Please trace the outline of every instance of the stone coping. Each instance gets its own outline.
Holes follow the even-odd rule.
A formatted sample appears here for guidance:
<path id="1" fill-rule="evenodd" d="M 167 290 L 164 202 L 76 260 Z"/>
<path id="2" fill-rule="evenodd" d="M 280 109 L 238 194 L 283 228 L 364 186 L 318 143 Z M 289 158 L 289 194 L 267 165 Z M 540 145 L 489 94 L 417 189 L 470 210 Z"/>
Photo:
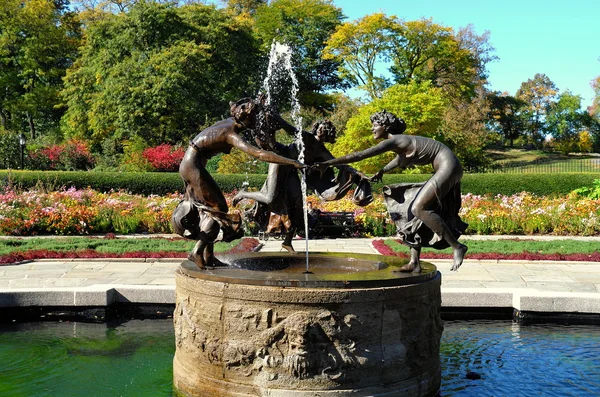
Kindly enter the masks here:
<path id="1" fill-rule="evenodd" d="M 175 287 L 170 285 L 166 286 L 130 285 L 111 285 L 96 285 L 84 287 L 56 288 L 0 289 L 0 308 L 29 307 L 105 307 L 115 303 L 142 304 L 175 304 Z M 442 287 L 442 308 L 479 309 L 513 309 L 526 312 L 563 313 L 600 314 L 600 293 L 547 292 L 530 289 L 509 288 L 503 289 L 483 288 L 479 289 L 449 288 Z"/>

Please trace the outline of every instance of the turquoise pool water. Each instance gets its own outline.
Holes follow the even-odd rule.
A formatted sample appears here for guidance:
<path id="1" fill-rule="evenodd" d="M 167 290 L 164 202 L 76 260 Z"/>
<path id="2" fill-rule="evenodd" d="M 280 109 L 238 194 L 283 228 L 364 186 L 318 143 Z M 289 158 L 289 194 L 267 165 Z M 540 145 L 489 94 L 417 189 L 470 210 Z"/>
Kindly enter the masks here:
<path id="1" fill-rule="evenodd" d="M 45 396 L 78 397 L 82 396 L 99 397 L 134 396 L 168 397 L 172 395 L 171 377 L 174 342 L 172 320 L 135 320 L 116 326 L 80 323 L 35 323 L 0 325 L 0 397 L 32 397 Z M 547 325 L 522 326 L 506 321 L 447 321 L 441 345 L 441 356 L 443 372 L 441 396 L 600 396 L 600 327 Z M 467 372 L 476 372 L 482 379 L 472 380 L 466 378 Z"/>

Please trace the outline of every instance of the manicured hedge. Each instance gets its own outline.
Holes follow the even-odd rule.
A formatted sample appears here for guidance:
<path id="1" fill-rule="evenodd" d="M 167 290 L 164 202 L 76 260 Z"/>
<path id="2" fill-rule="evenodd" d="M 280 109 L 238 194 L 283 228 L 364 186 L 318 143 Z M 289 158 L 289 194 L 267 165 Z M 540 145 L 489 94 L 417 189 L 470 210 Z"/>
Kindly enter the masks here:
<path id="1" fill-rule="evenodd" d="M 49 190 L 74 187 L 80 189 L 90 187 L 98 191 L 105 192 L 112 190 L 125 190 L 132 193 L 145 195 L 154 194 L 159 195 L 177 192 L 183 192 L 183 182 L 178 173 L 156 172 L 97 172 L 75 171 L 10 171 L 0 170 L 0 179 L 2 186 L 10 184 L 22 189 L 31 188 L 37 186 Z M 240 189 L 245 181 L 248 181 L 250 187 L 261 187 L 267 175 L 226 175 L 216 174 L 215 178 L 222 190 L 227 192 Z"/>
<path id="2" fill-rule="evenodd" d="M 38 186 L 53 190 L 63 187 L 85 188 L 90 187 L 99 191 L 106 191 L 123 189 L 136 194 L 164 194 L 183 191 L 183 182 L 177 173 L 155 173 L 147 172 L 139 173 L 67 171 L 5 171 L 0 171 L 0 180 L 3 186 L 10 184 L 25 189 Z M 555 174 L 466 174 L 463 178 L 462 193 L 485 194 L 504 194 L 508 195 L 525 191 L 539 195 L 566 194 L 575 189 L 585 186 L 592 186 L 592 181 L 600 177 L 597 173 L 559 173 Z M 234 175 L 214 174 L 215 179 L 224 192 L 229 192 L 240 189 L 244 182 L 248 182 L 250 188 L 259 188 L 265 180 L 266 175 Z M 383 185 L 405 182 L 418 182 L 427 180 L 430 176 L 414 174 L 408 175 L 388 174 L 383 177 L 383 182 L 374 184 L 373 191 L 380 192 Z"/>
<path id="3" fill-rule="evenodd" d="M 524 191 L 542 196 L 546 196 L 555 194 L 559 195 L 563 195 L 568 193 L 575 189 L 585 186 L 591 186 L 594 179 L 600 178 L 600 174 L 590 173 L 522 174 L 499 174 L 485 173 L 483 174 L 465 174 L 462 179 L 461 190 L 463 194 L 470 193 L 479 195 L 490 194 L 494 195 L 499 194 L 510 195 Z M 379 191 L 383 185 L 405 182 L 418 182 L 427 180 L 431 175 L 409 175 L 389 174 L 384 176 L 383 183 L 378 183 L 373 186 L 374 191 Z"/>

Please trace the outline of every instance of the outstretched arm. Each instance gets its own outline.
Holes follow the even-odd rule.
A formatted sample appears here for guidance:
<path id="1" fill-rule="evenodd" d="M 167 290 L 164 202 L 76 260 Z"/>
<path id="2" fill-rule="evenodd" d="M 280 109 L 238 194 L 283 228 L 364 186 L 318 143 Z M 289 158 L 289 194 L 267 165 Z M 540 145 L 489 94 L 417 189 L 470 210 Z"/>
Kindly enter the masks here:
<path id="1" fill-rule="evenodd" d="M 242 137 L 234 133 L 228 134 L 228 142 L 234 147 L 262 161 L 284 165 L 290 165 L 296 168 L 304 168 L 305 165 L 296 160 L 281 156 L 269 151 L 259 149 L 247 143 Z"/>
<path id="2" fill-rule="evenodd" d="M 373 182 L 381 181 L 382 179 L 383 174 L 392 170 L 395 168 L 404 164 L 405 157 L 400 155 L 398 155 L 391 161 L 379 171 L 369 179 Z"/>
<path id="3" fill-rule="evenodd" d="M 297 129 L 293 126 L 290 124 L 277 113 L 273 114 L 273 116 L 276 121 L 280 126 L 286 133 L 291 136 L 295 136 Z"/>

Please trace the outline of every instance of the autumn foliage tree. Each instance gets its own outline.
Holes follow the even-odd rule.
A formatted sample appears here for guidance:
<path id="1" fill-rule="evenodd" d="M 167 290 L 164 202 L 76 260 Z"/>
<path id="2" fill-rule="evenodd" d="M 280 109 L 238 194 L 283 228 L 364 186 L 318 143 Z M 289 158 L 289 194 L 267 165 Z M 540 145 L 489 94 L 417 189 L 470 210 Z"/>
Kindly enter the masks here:
<path id="1" fill-rule="evenodd" d="M 555 99 L 558 92 L 556 85 L 550 79 L 546 74 L 538 73 L 532 78 L 522 83 L 516 94 L 516 98 L 524 102 L 526 105 L 524 112 L 527 119 L 525 130 L 528 135 L 529 142 L 540 148 L 543 142 L 543 133 L 546 113 L 549 106 Z"/>

